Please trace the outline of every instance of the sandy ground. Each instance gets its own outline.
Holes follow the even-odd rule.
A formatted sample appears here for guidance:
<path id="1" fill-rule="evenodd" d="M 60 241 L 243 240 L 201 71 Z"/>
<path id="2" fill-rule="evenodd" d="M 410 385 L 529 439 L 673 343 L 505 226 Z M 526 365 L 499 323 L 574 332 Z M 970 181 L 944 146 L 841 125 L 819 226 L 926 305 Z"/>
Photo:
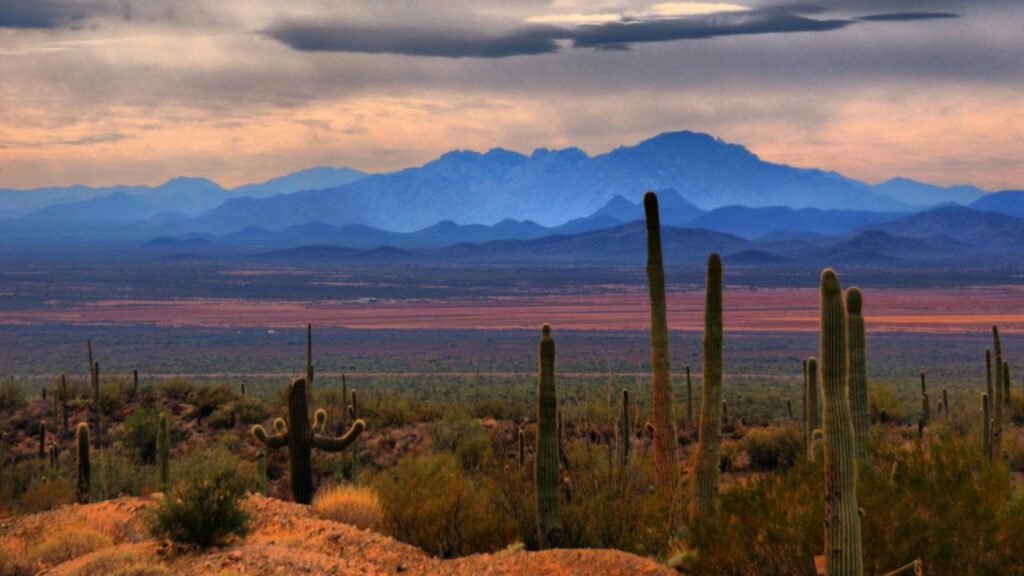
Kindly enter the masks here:
<path id="1" fill-rule="evenodd" d="M 359 329 L 533 329 L 546 321 L 562 330 L 644 330 L 650 325 L 647 293 L 638 291 L 624 294 L 487 298 L 479 300 L 348 302 L 297 302 L 203 299 L 156 301 L 124 300 L 99 301 L 72 308 L 48 308 L 0 313 L 0 324 L 64 323 L 71 324 L 152 324 L 170 326 L 225 327 L 295 327 L 315 317 L 317 326 Z M 865 315 L 870 332 L 933 333 L 963 333 L 985 331 L 997 322 L 1004 333 L 1024 333 L 1024 286 L 981 287 L 918 290 L 872 289 L 865 291 Z M 725 329 L 732 331 L 813 332 L 818 330 L 818 294 L 816 289 L 790 289 L 730 290 L 725 293 Z M 672 330 L 701 330 L 703 319 L 704 293 L 699 291 L 670 293 L 669 297 L 669 323 Z"/>

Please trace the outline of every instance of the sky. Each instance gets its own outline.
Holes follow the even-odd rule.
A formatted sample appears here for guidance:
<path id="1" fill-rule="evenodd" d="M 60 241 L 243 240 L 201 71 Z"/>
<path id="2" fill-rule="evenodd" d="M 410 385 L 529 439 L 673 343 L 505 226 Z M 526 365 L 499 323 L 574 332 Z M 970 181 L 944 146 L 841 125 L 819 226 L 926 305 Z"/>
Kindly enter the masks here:
<path id="1" fill-rule="evenodd" d="M 161 183 L 175 176 L 204 176 L 231 187 L 314 166 L 348 166 L 376 173 L 422 164 L 449 150 L 502 147 L 527 153 L 538 147 L 579 147 L 594 155 L 671 130 L 699 130 L 746 146 L 766 160 L 832 170 L 873 183 L 900 175 L 943 185 L 970 183 L 992 190 L 1024 187 L 1024 2 L 1017 0 L 743 0 L 688 2 L 613 0 L 344 0 L 175 0 L 0 0 L 0 188 Z"/>

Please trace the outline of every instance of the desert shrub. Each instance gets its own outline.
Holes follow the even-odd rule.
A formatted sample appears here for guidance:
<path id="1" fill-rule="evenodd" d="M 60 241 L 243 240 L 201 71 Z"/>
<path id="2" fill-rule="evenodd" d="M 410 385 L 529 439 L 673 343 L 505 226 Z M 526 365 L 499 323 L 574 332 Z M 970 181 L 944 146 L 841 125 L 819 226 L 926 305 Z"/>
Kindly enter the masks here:
<path id="1" fill-rule="evenodd" d="M 25 406 L 27 402 L 24 390 L 11 379 L 6 380 L 0 380 L 0 410 L 7 411 L 11 411 L 19 409 Z"/>
<path id="2" fill-rule="evenodd" d="M 195 454 L 177 471 L 178 475 L 168 495 L 161 500 L 154 510 L 151 522 L 151 531 L 155 537 L 166 538 L 177 543 L 208 546 L 221 544 L 233 535 L 246 534 L 250 518 L 241 508 L 240 501 L 247 491 L 247 483 L 241 480 L 237 472 L 238 460 L 220 450 L 208 454 Z"/>
<path id="3" fill-rule="evenodd" d="M 114 498 L 124 495 L 132 495 L 136 496 L 145 494 L 148 488 L 154 485 L 153 478 L 154 472 L 151 467 L 144 467 L 137 464 L 136 455 L 114 450 L 107 449 L 100 451 L 94 451 L 91 464 L 91 495 L 93 502 L 108 498 Z"/>
<path id="4" fill-rule="evenodd" d="M 750 469 L 768 471 L 791 468 L 804 453 L 802 433 L 796 426 L 777 426 L 775 427 L 754 429 L 749 431 L 741 441 L 741 446 L 748 456 Z"/>
<path id="5" fill-rule="evenodd" d="M 1008 419 L 1014 424 L 1020 426 L 1024 425 L 1024 396 L 1023 398 L 1019 392 L 1011 397 L 1011 401 L 1008 410 Z"/>
<path id="6" fill-rule="evenodd" d="M 150 465 L 154 463 L 156 455 L 156 444 L 159 421 L 159 415 L 156 410 L 147 408 L 140 408 L 128 416 L 118 431 L 118 436 L 126 448 L 132 452 L 140 463 Z"/>
<path id="7" fill-rule="evenodd" d="M 883 411 L 886 421 L 902 422 L 905 417 L 905 412 L 898 402 L 894 390 L 889 386 L 873 383 L 868 387 L 869 403 L 869 416 L 872 423 L 879 423 L 883 421 Z"/>
<path id="8" fill-rule="evenodd" d="M 237 415 L 235 403 L 234 402 L 222 405 L 213 410 L 206 422 L 212 429 L 226 429 L 233 428 L 237 423 Z"/>
<path id="9" fill-rule="evenodd" d="M 250 425 L 264 422 L 271 415 L 264 402 L 257 398 L 246 396 L 236 402 L 238 418 L 242 424 Z"/>
<path id="10" fill-rule="evenodd" d="M 494 398 L 492 399 L 486 399 L 475 403 L 472 408 L 472 413 L 475 418 L 492 418 L 498 420 L 512 420 L 520 416 L 522 412 L 522 407 L 506 399 Z"/>
<path id="11" fill-rule="evenodd" d="M 42 564 L 46 566 L 54 566 L 75 558 L 80 557 L 100 549 L 111 547 L 114 543 L 110 537 L 98 531 L 87 528 L 70 526 L 47 532 L 42 541 L 28 551 L 28 555 L 32 562 Z"/>
<path id="12" fill-rule="evenodd" d="M 62 505 L 74 502 L 75 489 L 73 481 L 59 477 L 45 476 L 32 481 L 20 498 L 20 507 L 23 513 L 35 513 L 54 509 Z"/>
<path id="13" fill-rule="evenodd" d="M 209 416 L 217 409 L 223 406 L 227 406 L 233 403 L 237 397 L 237 393 L 233 386 L 226 384 L 220 384 L 213 386 L 195 388 L 188 397 L 188 402 L 196 408 L 194 414 L 199 420 Z"/>
<path id="14" fill-rule="evenodd" d="M 454 453 L 464 470 L 478 470 L 492 459 L 492 443 L 489 435 L 484 427 L 468 418 L 464 412 L 451 411 L 448 415 L 433 423 L 430 428 L 431 447 L 434 452 Z"/>
<path id="15" fill-rule="evenodd" d="M 614 453 L 610 459 L 607 445 L 594 445 L 582 439 L 570 443 L 567 450 L 571 466 L 565 474 L 569 479 L 563 487 L 562 512 L 565 543 L 567 547 L 598 548 L 614 548 L 642 555 L 658 554 L 667 544 L 672 533 L 669 522 L 672 511 L 668 497 L 663 497 L 656 489 L 652 460 L 634 453 L 625 469 L 620 469 Z M 526 470 L 527 477 L 533 473 L 531 467 Z"/>
<path id="16" fill-rule="evenodd" d="M 471 553 L 499 550 L 510 543 L 509 535 L 514 533 L 514 527 L 491 506 L 493 500 L 484 485 L 468 477 L 453 454 L 408 455 L 394 469 L 383 472 L 375 480 L 372 485 L 380 500 L 384 515 L 384 526 L 387 532 L 398 539 L 417 546 L 434 555 L 447 558 Z"/>
<path id="17" fill-rule="evenodd" d="M 121 384 L 118 382 L 109 382 L 101 385 L 100 392 L 100 406 L 103 414 L 108 415 L 112 415 L 124 405 Z M 101 381 L 103 379 L 101 374 Z"/>
<path id="18" fill-rule="evenodd" d="M 156 387 L 157 392 L 162 394 L 169 399 L 184 402 L 199 389 L 195 382 L 189 379 L 183 378 L 175 378 L 159 383 Z"/>
<path id="19" fill-rule="evenodd" d="M 348 485 L 337 485 L 319 491 L 314 499 L 313 508 L 314 512 L 323 518 L 352 525 L 363 529 L 378 530 L 383 522 L 383 515 L 380 503 L 375 492 L 371 488 Z"/>
<path id="20" fill-rule="evenodd" d="M 372 403 L 364 401 L 360 416 L 372 421 L 375 427 L 400 427 L 419 422 L 432 422 L 442 417 L 443 412 L 440 405 L 436 402 L 417 400 L 405 395 L 386 394 L 382 393 Z"/>

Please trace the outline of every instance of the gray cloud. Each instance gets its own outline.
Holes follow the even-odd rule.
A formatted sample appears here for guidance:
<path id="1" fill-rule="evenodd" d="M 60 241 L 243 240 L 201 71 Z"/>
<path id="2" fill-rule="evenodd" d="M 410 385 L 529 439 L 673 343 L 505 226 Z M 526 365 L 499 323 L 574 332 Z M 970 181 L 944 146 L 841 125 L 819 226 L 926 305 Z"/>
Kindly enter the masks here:
<path id="1" fill-rule="evenodd" d="M 940 12 L 903 12 L 899 13 L 888 13 L 876 14 L 858 17 L 857 20 L 879 22 L 901 22 L 927 20 L 941 19 L 958 18 L 959 14 Z"/>
<path id="2" fill-rule="evenodd" d="M 111 8 L 104 3 L 72 0 L 0 0 L 0 28 L 27 29 L 49 29 L 69 26 L 94 16 L 109 13 Z"/>
<path id="3" fill-rule="evenodd" d="M 297 50 L 408 55 L 456 58 L 498 58 L 519 55 L 551 54 L 559 49 L 554 39 L 559 35 L 557 29 L 544 26 L 529 26 L 502 33 L 490 33 L 468 30 L 421 29 L 413 27 L 371 27 L 341 24 L 337 25 L 286 21 L 273 24 L 264 31 L 266 35 Z"/>

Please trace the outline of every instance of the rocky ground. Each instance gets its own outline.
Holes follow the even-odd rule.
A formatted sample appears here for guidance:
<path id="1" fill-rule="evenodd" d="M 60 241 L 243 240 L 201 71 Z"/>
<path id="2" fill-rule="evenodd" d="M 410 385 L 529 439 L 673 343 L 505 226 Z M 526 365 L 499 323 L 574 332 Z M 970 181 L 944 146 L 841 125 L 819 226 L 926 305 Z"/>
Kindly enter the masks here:
<path id="1" fill-rule="evenodd" d="M 306 506 L 250 495 L 243 507 L 253 516 L 250 534 L 223 547 L 204 550 L 182 549 L 152 539 L 145 528 L 145 516 L 152 499 L 124 498 L 96 504 L 64 506 L 54 511 L 0 520 L 0 555 L 7 556 L 8 570 L 29 574 L 84 576 L 115 574 L 128 576 L 191 575 L 333 574 L 528 575 L 668 575 L 674 572 L 648 559 L 612 550 L 559 550 L 539 552 L 512 550 L 451 560 L 434 559 L 421 550 L 376 533 L 316 517 Z M 49 539 L 58 543 L 72 531 L 98 533 L 103 547 L 79 554 L 70 549 L 61 555 L 70 558 L 53 565 L 19 563 L 16 558 Z"/>

